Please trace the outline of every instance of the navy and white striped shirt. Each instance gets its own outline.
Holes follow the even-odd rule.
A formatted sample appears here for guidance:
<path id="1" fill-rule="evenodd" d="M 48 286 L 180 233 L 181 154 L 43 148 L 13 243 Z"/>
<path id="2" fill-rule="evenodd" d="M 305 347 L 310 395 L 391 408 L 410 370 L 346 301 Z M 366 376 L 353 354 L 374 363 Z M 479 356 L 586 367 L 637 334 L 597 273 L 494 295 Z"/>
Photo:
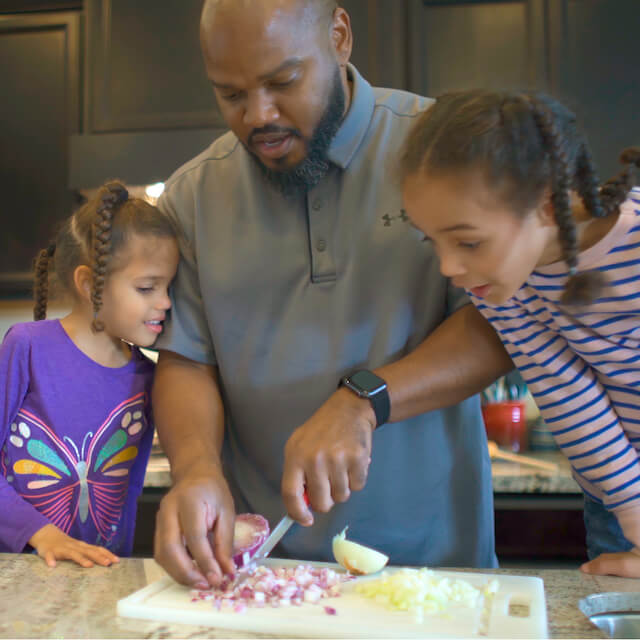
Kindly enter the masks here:
<path id="1" fill-rule="evenodd" d="M 608 282 L 600 297 L 579 313 L 572 313 L 570 308 L 559 303 L 568 275 L 566 263 L 559 262 L 537 269 L 512 299 L 499 307 L 471 295 L 474 303 L 496 330 L 532 393 L 544 419 L 572 466 L 576 479 L 586 494 L 614 511 L 628 540 L 640 548 L 640 189 L 635 188 L 621 207 L 619 220 L 603 239 L 579 255 L 578 269 L 597 269 L 607 276 Z"/>

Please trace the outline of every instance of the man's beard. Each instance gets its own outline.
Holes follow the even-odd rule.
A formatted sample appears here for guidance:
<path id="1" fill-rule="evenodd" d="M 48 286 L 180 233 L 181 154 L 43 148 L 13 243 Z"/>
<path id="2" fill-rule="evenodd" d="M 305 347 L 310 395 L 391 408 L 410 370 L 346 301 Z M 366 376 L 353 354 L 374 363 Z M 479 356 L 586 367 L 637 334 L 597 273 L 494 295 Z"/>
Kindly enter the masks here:
<path id="1" fill-rule="evenodd" d="M 255 154 L 248 149 L 265 177 L 274 186 L 285 196 L 290 196 L 307 192 L 320 182 L 323 177 L 328 173 L 331 163 L 327 156 L 330 145 L 340 126 L 344 113 L 346 102 L 339 69 L 336 65 L 333 84 L 326 110 L 315 129 L 309 141 L 306 157 L 295 166 L 289 169 L 278 170 L 265 166 Z M 262 128 L 254 130 L 249 139 L 254 135 L 280 132 L 284 130 L 274 125 L 268 125 Z M 300 132 L 292 128 L 286 132 L 301 138 Z"/>

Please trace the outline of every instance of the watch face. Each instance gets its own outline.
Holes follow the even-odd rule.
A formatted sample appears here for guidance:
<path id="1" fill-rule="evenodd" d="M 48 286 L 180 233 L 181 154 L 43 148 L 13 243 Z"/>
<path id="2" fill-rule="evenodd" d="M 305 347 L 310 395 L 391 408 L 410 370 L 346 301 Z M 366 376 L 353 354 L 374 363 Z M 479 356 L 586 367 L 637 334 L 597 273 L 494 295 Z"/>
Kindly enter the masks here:
<path id="1" fill-rule="evenodd" d="M 382 378 L 367 370 L 360 370 L 349 376 L 350 381 L 355 387 L 366 395 L 374 395 L 386 387 L 386 384 Z"/>

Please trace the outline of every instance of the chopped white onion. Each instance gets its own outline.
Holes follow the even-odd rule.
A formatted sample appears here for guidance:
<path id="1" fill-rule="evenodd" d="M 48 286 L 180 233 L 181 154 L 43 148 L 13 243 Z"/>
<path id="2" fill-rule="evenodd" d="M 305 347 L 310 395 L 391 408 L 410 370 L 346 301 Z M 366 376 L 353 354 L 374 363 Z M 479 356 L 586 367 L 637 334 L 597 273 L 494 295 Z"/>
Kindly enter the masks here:
<path id="1" fill-rule="evenodd" d="M 484 600 L 483 596 L 493 593 L 498 589 L 498 581 L 493 579 L 479 589 L 465 580 L 441 577 L 429 569 L 415 569 L 405 568 L 390 574 L 384 572 L 379 579 L 363 581 L 355 586 L 356 591 L 380 604 L 393 609 L 413 612 L 421 620 L 421 616 L 443 612 L 453 603 L 472 608 L 481 607 Z"/>

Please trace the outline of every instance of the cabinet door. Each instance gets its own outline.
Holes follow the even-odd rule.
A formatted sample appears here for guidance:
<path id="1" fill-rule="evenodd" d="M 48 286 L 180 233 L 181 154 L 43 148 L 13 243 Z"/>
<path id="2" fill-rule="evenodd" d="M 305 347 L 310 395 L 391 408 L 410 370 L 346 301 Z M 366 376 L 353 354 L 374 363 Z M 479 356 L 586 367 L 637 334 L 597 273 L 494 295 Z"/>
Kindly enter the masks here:
<path id="1" fill-rule="evenodd" d="M 587 135 L 601 176 L 606 179 L 619 172 L 618 156 L 622 149 L 629 146 L 640 146 L 640 117 L 637 112 L 640 101 L 640 73 L 638 59 L 640 36 L 640 2 L 636 0 L 552 0 L 550 4 L 551 64 L 551 89 L 576 112 L 580 123 Z"/>
<path id="2" fill-rule="evenodd" d="M 354 41 L 353 51 L 351 60 L 365 78 L 374 86 L 407 89 L 409 84 L 408 71 L 408 42 L 407 31 L 408 5 L 406 0 L 341 0 L 340 4 L 350 15 Z"/>
<path id="3" fill-rule="evenodd" d="M 61 13 L 0 16 L 0 84 L 3 96 L 0 102 L 0 192 L 2 196 L 2 245 L 0 249 L 0 295 L 24 294 L 30 290 L 32 260 L 39 249 L 47 245 L 57 223 L 70 214 L 73 204 L 72 194 L 67 187 L 68 157 L 68 137 L 79 130 L 79 61 L 78 57 L 79 19 L 78 13 Z"/>
<path id="4" fill-rule="evenodd" d="M 202 0 L 184 0 L 161 3 L 151 0 L 87 0 L 87 84 L 89 88 L 86 133 L 118 132 L 153 129 L 225 127 L 205 73 L 198 38 L 198 26 Z M 353 61 L 366 78 L 375 85 L 407 88 L 407 0 L 343 0 L 342 4 L 351 16 L 355 39 Z"/>
<path id="5" fill-rule="evenodd" d="M 473 88 L 539 88 L 545 86 L 544 0 L 456 1 L 409 0 L 410 68 L 410 88 L 417 93 L 434 97 L 446 91 Z"/>
<path id="6" fill-rule="evenodd" d="M 86 84 L 88 88 L 85 133 L 118 132 L 176 128 L 203 128 L 223 126 L 211 86 L 205 74 L 199 43 L 199 20 L 202 0 L 174 0 L 167 2 L 152 0 L 86 0 L 87 29 L 86 44 L 88 62 Z"/>
<path id="7" fill-rule="evenodd" d="M 0 0 L 0 13 L 12 13 L 39 12 L 57 10 L 82 10 L 82 0 Z"/>

